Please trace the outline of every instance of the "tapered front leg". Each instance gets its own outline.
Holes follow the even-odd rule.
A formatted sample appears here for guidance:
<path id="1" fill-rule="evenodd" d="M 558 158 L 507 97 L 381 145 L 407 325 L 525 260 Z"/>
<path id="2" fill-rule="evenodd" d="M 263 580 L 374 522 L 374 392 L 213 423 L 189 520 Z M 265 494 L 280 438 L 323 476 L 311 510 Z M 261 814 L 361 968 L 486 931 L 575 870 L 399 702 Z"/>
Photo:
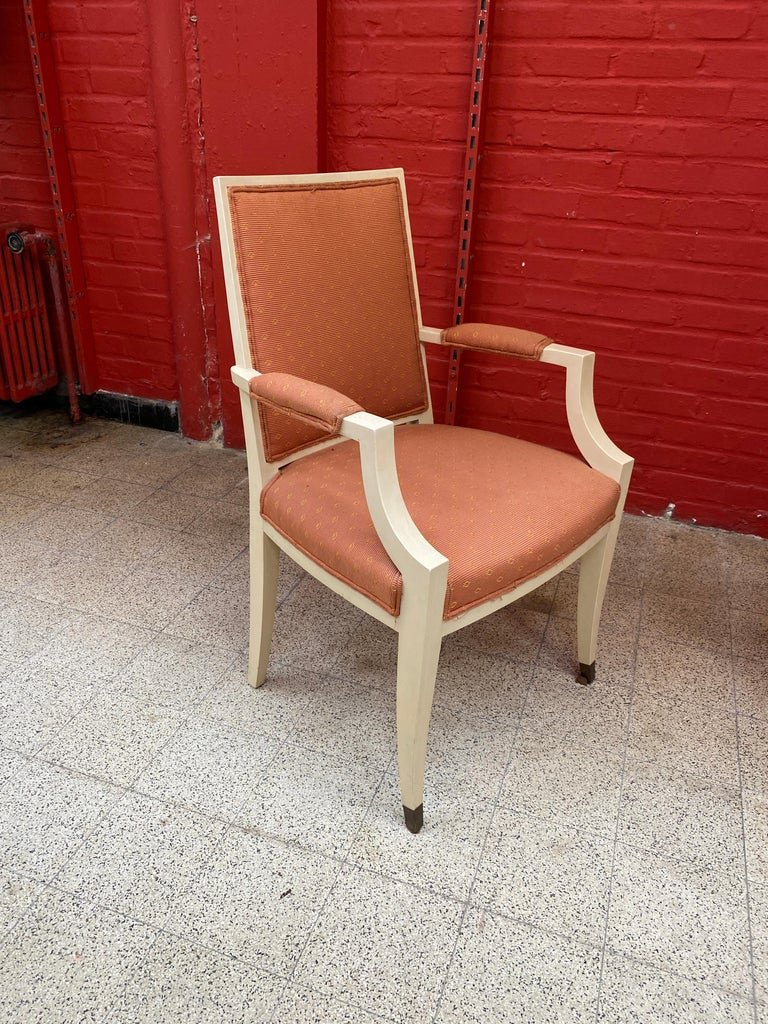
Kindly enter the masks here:
<path id="1" fill-rule="evenodd" d="M 276 544 L 264 534 L 260 518 L 251 524 L 250 551 L 250 586 L 248 682 L 257 688 L 265 682 L 273 632 L 276 607 L 279 566 L 279 550 Z M 251 517 L 258 516 L 258 510 Z"/>
<path id="2" fill-rule="evenodd" d="M 447 569 L 447 563 L 421 588 L 416 588 L 404 596 L 403 609 L 400 616 L 397 673 L 397 738 L 400 787 L 406 826 L 413 833 L 419 833 L 423 823 L 423 798 L 425 761 L 429 725 L 442 637 L 442 617 Z"/>
<path id="3" fill-rule="evenodd" d="M 620 524 L 620 515 L 617 515 L 606 536 L 586 553 L 580 561 L 577 620 L 577 652 L 579 664 L 579 673 L 576 680 L 582 685 L 591 684 L 595 679 L 597 639 L 604 596 L 611 567 Z"/>

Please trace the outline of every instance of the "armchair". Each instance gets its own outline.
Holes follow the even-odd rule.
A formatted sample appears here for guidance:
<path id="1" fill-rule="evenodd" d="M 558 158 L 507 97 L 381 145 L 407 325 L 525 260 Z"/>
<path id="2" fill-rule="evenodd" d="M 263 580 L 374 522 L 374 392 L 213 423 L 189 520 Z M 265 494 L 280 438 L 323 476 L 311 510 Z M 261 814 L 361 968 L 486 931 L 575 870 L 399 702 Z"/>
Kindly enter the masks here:
<path id="1" fill-rule="evenodd" d="M 531 331 L 469 323 L 443 331 L 422 326 L 402 170 L 285 177 L 218 177 L 214 181 L 236 362 L 231 375 L 240 392 L 249 469 L 250 507 L 250 613 L 249 682 L 258 687 L 265 681 L 274 620 L 279 549 L 285 552 L 322 583 L 397 632 L 397 739 L 400 786 L 406 826 L 414 834 L 422 828 L 424 765 L 441 638 L 515 601 L 579 560 L 577 639 L 578 683 L 594 681 L 599 619 L 633 462 L 612 443 L 599 424 L 592 396 L 594 353 L 557 344 Z M 425 344 L 476 348 L 564 366 L 568 423 L 583 459 L 494 433 L 433 424 L 424 353 Z"/>

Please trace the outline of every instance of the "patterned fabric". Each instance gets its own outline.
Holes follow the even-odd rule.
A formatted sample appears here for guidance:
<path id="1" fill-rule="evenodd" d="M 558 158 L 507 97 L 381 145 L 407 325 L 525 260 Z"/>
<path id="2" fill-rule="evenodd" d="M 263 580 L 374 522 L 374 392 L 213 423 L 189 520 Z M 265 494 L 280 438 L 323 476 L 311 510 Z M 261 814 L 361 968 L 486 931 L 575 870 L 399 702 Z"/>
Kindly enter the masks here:
<path id="1" fill-rule="evenodd" d="M 563 558 L 613 518 L 620 492 L 617 484 L 570 455 L 493 433 L 441 425 L 405 425 L 395 428 L 398 473 L 405 502 L 418 528 L 432 545 L 449 559 L 448 588 L 443 617 L 450 618 L 494 596 L 504 594 Z M 299 460 L 281 470 L 262 493 L 262 513 L 265 519 L 309 557 L 396 616 L 399 612 L 403 580 L 382 546 L 369 515 L 363 489 L 358 446 L 353 443 L 342 443 Z"/>
<path id="2" fill-rule="evenodd" d="M 418 336 L 418 321 L 399 181 L 392 179 L 291 186 L 239 186 L 229 190 L 238 267 L 253 364 L 260 372 L 281 371 L 339 390 L 369 412 L 391 418 L 423 412 L 428 404 Z M 278 411 L 259 406 L 267 458 L 272 462 L 314 443 L 324 436 L 318 429 Z"/>
<path id="3" fill-rule="evenodd" d="M 512 355 L 522 359 L 539 360 L 543 349 L 553 341 L 538 333 L 508 327 L 476 323 L 466 323 L 449 328 L 441 333 L 441 343 L 450 347 L 483 350 Z"/>
<path id="4" fill-rule="evenodd" d="M 344 417 L 362 411 L 361 407 L 340 393 L 328 387 L 303 380 L 290 374 L 271 372 L 252 379 L 249 386 L 252 397 L 270 408 L 288 410 L 306 422 L 322 430 L 336 435 L 339 431 Z"/>

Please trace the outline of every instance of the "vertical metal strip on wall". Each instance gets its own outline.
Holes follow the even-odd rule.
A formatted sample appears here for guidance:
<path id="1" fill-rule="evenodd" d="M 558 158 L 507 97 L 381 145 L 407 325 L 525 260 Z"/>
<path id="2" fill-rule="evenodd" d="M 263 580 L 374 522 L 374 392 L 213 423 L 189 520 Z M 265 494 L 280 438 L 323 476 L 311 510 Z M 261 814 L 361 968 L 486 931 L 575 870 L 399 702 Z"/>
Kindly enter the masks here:
<path id="1" fill-rule="evenodd" d="M 94 347 L 75 210 L 74 192 L 70 174 L 56 72 L 45 0 L 23 0 L 24 13 L 34 80 L 49 176 L 63 272 L 79 374 L 81 390 L 87 394 L 97 389 Z"/>
<path id="2" fill-rule="evenodd" d="M 461 324 L 464 318 L 471 267 L 471 245 L 476 203 L 479 165 L 482 143 L 482 134 L 488 66 L 488 53 L 491 34 L 494 0 L 478 0 L 475 25 L 472 74 L 464 168 L 460 229 L 458 243 L 456 275 L 454 297 L 453 324 Z M 461 353 L 459 349 L 452 349 L 450 354 L 448 383 L 445 414 L 445 423 L 455 423 Z"/>

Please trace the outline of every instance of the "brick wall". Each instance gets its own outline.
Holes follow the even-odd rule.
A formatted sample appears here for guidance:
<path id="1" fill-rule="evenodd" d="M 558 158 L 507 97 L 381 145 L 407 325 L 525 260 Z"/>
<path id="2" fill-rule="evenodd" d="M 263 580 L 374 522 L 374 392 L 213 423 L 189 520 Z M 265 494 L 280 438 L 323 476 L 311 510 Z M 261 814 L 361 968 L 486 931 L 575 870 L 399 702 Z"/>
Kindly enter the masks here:
<path id="1" fill-rule="evenodd" d="M 596 396 L 606 429 L 638 460 L 629 507 L 658 515 L 672 502 L 679 517 L 751 532 L 768 531 L 768 368 L 766 334 L 768 303 L 768 18 L 760 2 L 652 2 L 550 3 L 545 0 L 498 1 L 469 318 L 538 328 L 563 341 L 598 350 Z M 421 3 L 416 10 L 391 0 L 331 0 L 329 33 L 329 158 L 332 167 L 404 165 L 408 178 L 425 321 L 441 327 L 450 318 L 474 2 L 466 0 Z M 558 371 L 470 353 L 462 363 L 459 421 L 568 447 Z M 445 361 L 432 357 L 431 370 L 437 407 L 444 397 Z"/>
<path id="2" fill-rule="evenodd" d="M 144 0 L 113 0 L 108 4 L 50 0 L 49 8 L 75 195 L 94 336 L 98 386 L 102 389 L 171 400 L 177 396 L 156 156 L 156 137 L 149 81 L 147 35 Z M 20 0 L 4 0 L 2 7 L 2 45 L 9 62 L 5 67 L 0 126 L 3 136 L 0 221 L 26 220 L 48 229 L 53 227 L 49 188 L 31 74 Z"/>

